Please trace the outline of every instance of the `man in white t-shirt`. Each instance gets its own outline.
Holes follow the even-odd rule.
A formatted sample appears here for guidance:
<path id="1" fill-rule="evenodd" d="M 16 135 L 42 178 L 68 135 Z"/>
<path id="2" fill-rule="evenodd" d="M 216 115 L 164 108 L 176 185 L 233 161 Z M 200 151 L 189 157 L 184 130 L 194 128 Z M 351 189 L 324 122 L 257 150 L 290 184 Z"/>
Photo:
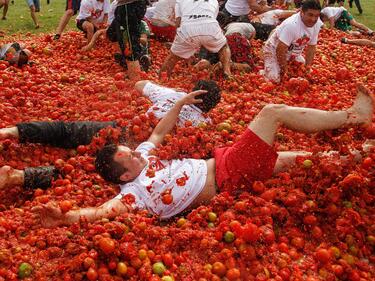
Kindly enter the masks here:
<path id="1" fill-rule="evenodd" d="M 264 69 L 262 72 L 266 79 L 276 82 L 279 82 L 287 70 L 288 61 L 295 60 L 308 66 L 312 64 L 314 57 L 320 29 L 323 24 L 320 19 L 320 4 L 313 0 L 309 0 L 303 3 L 301 12 L 294 15 L 285 20 L 282 24 L 277 27 L 266 42 L 263 49 L 264 53 Z M 307 46 L 306 57 L 306 61 L 302 54 L 305 48 Z"/>
<path id="2" fill-rule="evenodd" d="M 206 114 L 220 102 L 221 94 L 218 86 L 215 81 L 209 80 L 198 80 L 193 89 L 193 91 L 203 89 L 208 92 L 200 97 L 204 102 L 197 104 L 185 105 L 181 111 L 176 124 L 181 127 L 185 126 L 187 121 L 191 122 L 193 126 L 198 126 L 211 123 L 211 118 L 204 116 Z M 154 114 L 156 118 L 161 119 L 167 114 L 177 101 L 188 93 L 174 89 L 161 86 L 148 80 L 142 80 L 135 83 L 135 88 L 138 92 L 147 97 L 151 100 L 153 104 L 146 113 L 150 114 L 150 113 Z"/>
<path id="3" fill-rule="evenodd" d="M 205 93 L 201 90 L 193 92 L 182 97 L 158 124 L 147 141 L 140 144 L 135 150 L 123 145 L 108 145 L 99 151 L 95 163 L 96 169 L 104 179 L 120 185 L 121 191 L 119 195 L 98 207 L 76 209 L 63 213 L 60 208 L 52 203 L 33 208 L 34 213 L 39 217 L 44 228 L 79 222 L 81 217 L 90 222 L 103 218 L 112 218 L 135 209 L 144 209 L 162 219 L 168 219 L 182 212 L 210 202 L 219 191 L 227 191 L 233 194 L 244 191 L 255 181 L 263 181 L 278 173 L 287 169 L 295 163 L 296 157 L 308 157 L 312 153 L 299 151 L 292 151 L 276 152 L 273 147 L 273 142 L 278 128 L 281 124 L 288 128 L 299 132 L 310 133 L 346 127 L 357 126 L 361 124 L 371 124 L 374 104 L 372 95 L 362 84 L 358 88 L 358 94 L 353 106 L 345 110 L 331 111 L 271 104 L 264 107 L 247 128 L 234 145 L 215 149 L 213 158 L 207 160 L 197 159 L 162 160 L 152 152 L 162 143 L 166 135 L 170 133 L 173 128 L 183 106 L 202 102 L 196 97 Z M 0 169 L 0 188 L 6 187 L 6 183 L 1 186 L 1 180 L 9 177 L 9 168 Z M 362 159 L 361 154 L 357 153 L 358 160 Z M 350 161 L 354 158 L 349 157 Z"/>
<path id="4" fill-rule="evenodd" d="M 97 30 L 101 29 L 106 28 L 108 19 L 108 15 L 110 11 L 110 4 L 109 0 L 82 0 L 80 8 L 79 13 L 76 19 L 77 23 L 77 27 L 85 33 L 87 38 L 88 42 L 90 42 L 93 35 Z"/>
<path id="5" fill-rule="evenodd" d="M 216 19 L 219 9 L 217 0 L 196 1 L 194 0 L 177 0 L 175 9 L 177 33 L 172 45 L 169 55 L 163 64 L 160 70 L 159 77 L 163 72 L 167 72 L 167 76 L 170 76 L 176 63 L 183 59 L 188 59 L 194 55 L 202 46 L 211 52 L 219 54 L 223 67 L 224 76 L 231 76 L 230 65 L 230 52 L 226 38 Z"/>
<path id="6" fill-rule="evenodd" d="M 373 32 L 372 30 L 363 24 L 360 23 L 356 21 L 352 15 L 343 7 L 326 7 L 321 10 L 321 20 L 324 22 L 329 22 L 330 28 L 336 28 L 345 32 L 347 32 L 351 33 L 352 31 L 352 26 L 356 27 L 361 31 L 367 34 L 371 35 Z"/>

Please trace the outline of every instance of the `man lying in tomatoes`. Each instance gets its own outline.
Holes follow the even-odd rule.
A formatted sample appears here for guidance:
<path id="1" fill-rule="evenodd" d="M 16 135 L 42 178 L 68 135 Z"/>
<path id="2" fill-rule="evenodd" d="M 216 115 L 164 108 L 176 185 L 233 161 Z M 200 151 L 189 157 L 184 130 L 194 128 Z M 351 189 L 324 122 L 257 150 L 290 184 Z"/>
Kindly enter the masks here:
<path id="1" fill-rule="evenodd" d="M 75 148 L 80 145 L 85 145 L 89 144 L 94 136 L 102 129 L 108 127 L 117 127 L 116 122 L 73 121 L 73 122 L 56 121 L 48 122 L 28 122 L 20 123 L 13 127 L 0 129 L 0 139 L 11 138 L 17 138 L 20 142 L 39 143 L 47 144 L 64 148 Z M 205 115 L 220 102 L 221 96 L 221 91 L 215 81 L 209 80 L 198 80 L 192 90 L 202 89 L 208 91 L 202 98 L 203 102 L 195 105 L 191 104 L 183 107 L 178 117 L 177 125 L 183 127 L 188 120 L 195 126 L 211 122 L 210 118 Z M 0 178 L 3 174 L 3 179 L 0 179 L 0 188 L 4 186 L 5 182 L 9 185 L 17 184 L 30 188 L 38 187 L 43 188 L 48 188 L 51 184 L 52 180 L 58 176 L 58 171 L 53 166 L 45 167 L 27 168 L 23 171 L 19 170 L 13 170 L 10 166 L 5 166 L 0 169 Z M 135 83 L 135 89 L 140 93 L 150 99 L 153 105 L 149 109 L 147 113 L 152 114 L 159 119 L 163 118 L 179 99 L 186 95 L 185 92 L 161 86 L 148 80 L 142 80 Z M 9 178 L 8 182 L 5 178 Z"/>
<path id="2" fill-rule="evenodd" d="M 52 203 L 35 207 L 34 212 L 40 219 L 43 226 L 48 227 L 71 224 L 79 221 L 82 216 L 89 222 L 102 218 L 112 218 L 122 213 L 129 212 L 135 209 L 145 209 L 163 219 L 167 219 L 180 213 L 203 204 L 207 204 L 218 192 L 229 189 L 239 191 L 253 181 L 264 180 L 292 165 L 295 161 L 296 157 L 310 155 L 306 152 L 295 152 L 289 151 L 277 153 L 272 147 L 277 129 L 281 124 L 290 129 L 300 132 L 311 133 L 320 131 L 371 123 L 373 113 L 374 99 L 364 86 L 359 86 L 358 94 L 354 103 L 349 109 L 338 111 L 326 111 L 314 109 L 294 107 L 280 104 L 270 104 L 264 107 L 247 128 L 237 143 L 230 147 L 217 148 L 214 153 L 214 158 L 206 160 L 197 159 L 161 160 L 149 152 L 154 149 L 162 142 L 166 134 L 170 133 L 176 122 L 183 106 L 189 104 L 196 104 L 203 101 L 196 98 L 206 91 L 198 90 L 182 97 L 159 123 L 147 141 L 142 143 L 134 150 L 122 145 L 108 145 L 98 152 L 96 163 L 96 168 L 103 178 L 109 181 L 120 184 L 122 193 L 98 207 L 74 209 L 64 213 Z"/>

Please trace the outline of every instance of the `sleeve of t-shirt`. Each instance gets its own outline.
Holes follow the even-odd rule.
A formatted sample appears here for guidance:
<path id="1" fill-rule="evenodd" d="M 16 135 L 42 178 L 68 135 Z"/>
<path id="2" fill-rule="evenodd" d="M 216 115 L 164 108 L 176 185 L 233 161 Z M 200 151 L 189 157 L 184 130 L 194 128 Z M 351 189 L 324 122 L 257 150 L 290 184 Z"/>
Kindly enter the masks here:
<path id="1" fill-rule="evenodd" d="M 104 2 L 103 9 L 103 13 L 105 14 L 109 14 L 110 10 L 110 4 L 109 0 L 105 0 Z"/>
<path id="2" fill-rule="evenodd" d="M 295 26 L 289 23 L 282 27 L 278 30 L 278 36 L 279 40 L 288 46 L 290 46 L 295 39 L 296 32 L 295 29 L 296 29 Z"/>
<path id="3" fill-rule="evenodd" d="M 120 200 L 127 195 L 131 195 L 134 196 L 134 202 L 131 206 L 132 208 L 139 209 L 143 209 L 145 208 L 145 204 L 142 198 L 139 193 L 139 187 L 138 187 L 133 183 L 128 183 L 120 186 L 121 190 L 120 192 L 115 198 Z"/>
<path id="4" fill-rule="evenodd" d="M 143 89 L 143 95 L 147 97 L 154 103 L 164 100 L 166 98 L 167 98 L 176 93 L 176 91 L 172 89 L 160 86 L 151 82 L 147 82 Z"/>
<path id="5" fill-rule="evenodd" d="M 150 150 L 151 150 L 157 147 L 155 145 L 151 142 L 146 141 L 146 142 L 141 143 L 135 150 L 135 151 L 140 152 L 142 156 L 147 157 L 149 154 Z"/>

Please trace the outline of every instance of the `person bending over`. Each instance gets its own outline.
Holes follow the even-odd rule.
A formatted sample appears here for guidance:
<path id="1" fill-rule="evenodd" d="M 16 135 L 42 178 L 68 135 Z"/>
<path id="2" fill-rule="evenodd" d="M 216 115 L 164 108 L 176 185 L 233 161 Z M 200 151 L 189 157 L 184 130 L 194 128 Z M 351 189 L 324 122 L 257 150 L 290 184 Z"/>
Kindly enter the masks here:
<path id="1" fill-rule="evenodd" d="M 108 145 L 98 152 L 95 165 L 97 170 L 104 179 L 120 185 L 121 191 L 117 196 L 98 207 L 80 208 L 64 213 L 53 203 L 34 207 L 33 210 L 40 219 L 43 227 L 51 227 L 76 223 L 83 217 L 90 222 L 103 218 L 113 218 L 122 213 L 130 212 L 134 209 L 145 209 L 162 219 L 168 219 L 182 212 L 209 202 L 219 191 L 228 190 L 232 192 L 244 190 L 253 182 L 265 180 L 271 177 L 273 173 L 277 173 L 287 168 L 294 163 L 297 156 L 308 156 L 308 152 L 295 152 L 289 151 L 277 153 L 273 147 L 276 131 L 280 124 L 295 131 L 310 133 L 367 123 L 371 123 L 373 112 L 373 99 L 368 91 L 363 86 L 359 86 L 359 92 L 353 106 L 346 110 L 336 111 L 326 111 L 314 109 L 294 107 L 280 104 L 270 104 L 264 107 L 250 124 L 241 137 L 232 147 L 216 148 L 213 158 L 207 160 L 197 159 L 162 160 L 150 153 L 154 149 L 162 142 L 166 134 L 170 133 L 183 106 L 203 101 L 195 97 L 202 95 L 204 91 L 196 91 L 182 97 L 155 128 L 149 139 L 141 144 L 134 150 L 122 145 Z"/>
<path id="2" fill-rule="evenodd" d="M 231 77 L 230 64 L 230 50 L 228 46 L 226 38 L 216 19 L 217 18 L 219 6 L 216 0 L 199 1 L 191 0 L 176 0 L 176 21 L 177 33 L 170 50 L 170 53 L 161 67 L 159 74 L 159 78 L 163 74 L 161 73 L 166 72 L 168 77 L 170 76 L 177 62 L 183 59 L 188 59 L 194 55 L 202 47 L 206 48 L 209 52 L 218 53 L 223 66 L 223 72 L 226 77 Z"/>
<path id="3" fill-rule="evenodd" d="M 359 31 L 369 35 L 372 35 L 374 32 L 369 28 L 363 24 L 356 21 L 352 15 L 343 7 L 326 7 L 321 10 L 321 20 L 324 22 L 329 22 L 330 28 L 336 28 L 340 30 L 345 32 L 352 33 L 352 26 L 356 27 Z"/>

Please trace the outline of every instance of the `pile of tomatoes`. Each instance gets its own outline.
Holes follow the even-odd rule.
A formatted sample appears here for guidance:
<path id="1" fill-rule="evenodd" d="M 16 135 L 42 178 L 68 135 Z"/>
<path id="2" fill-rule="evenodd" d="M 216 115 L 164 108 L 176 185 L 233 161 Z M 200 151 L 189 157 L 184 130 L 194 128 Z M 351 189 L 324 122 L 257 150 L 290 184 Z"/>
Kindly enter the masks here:
<path id="1" fill-rule="evenodd" d="M 282 128 L 277 133 L 275 146 L 277 150 L 305 150 L 314 152 L 314 156 L 299 159 L 293 168 L 264 182 L 257 182 L 248 186 L 237 196 L 224 192 L 218 195 L 209 206 L 203 206 L 168 221 L 161 221 L 144 211 L 121 215 L 113 220 L 103 219 L 90 224 L 85 219 L 68 227 L 42 228 L 31 212 L 31 207 L 55 201 L 64 212 L 79 207 L 98 206 L 117 195 L 119 188 L 103 180 L 94 170 L 94 152 L 109 139 L 119 141 L 120 132 L 116 129 L 105 129 L 88 145 L 68 150 L 36 144 L 21 144 L 14 140 L 0 141 L 0 165 L 6 164 L 19 169 L 43 165 L 54 165 L 61 170 L 61 175 L 49 189 L 27 190 L 17 187 L 0 190 L 0 280 L 183 280 L 307 280 L 374 280 L 375 276 L 375 176 L 375 152 L 369 152 L 358 162 L 349 155 L 350 149 L 360 149 L 367 138 L 375 138 L 375 126 L 367 128 L 341 129 L 307 136 Z M 58 41 L 53 41 L 50 35 L 30 36 L 22 40 L 32 51 L 32 65 L 19 69 L 0 61 L 0 127 L 12 126 L 18 122 L 36 120 L 85 120 L 116 121 L 122 126 L 127 126 L 128 142 L 134 146 L 147 139 L 158 120 L 145 114 L 152 103 L 133 89 L 134 83 L 126 78 L 122 68 L 112 60 L 115 47 L 100 41 L 96 49 L 88 53 L 82 53 L 83 35 L 76 32 L 68 32 Z M 166 136 L 165 144 L 157 150 L 159 157 L 166 159 L 187 157 L 196 158 L 210 158 L 214 147 L 232 145 L 263 106 L 269 103 L 282 103 L 328 110 L 335 110 L 350 107 L 355 96 L 356 83 L 363 83 L 375 93 L 374 50 L 341 44 L 339 40 L 342 34 L 334 31 L 322 31 L 313 68 L 306 70 L 300 65 L 291 65 L 289 78 L 277 85 L 266 81 L 255 71 L 262 68 L 262 59 L 258 60 L 253 73 L 236 73 L 234 80 L 224 80 L 218 76 L 218 82 L 223 91 L 221 103 L 208 114 L 213 124 L 203 124 L 197 128 L 187 125 Z M 151 55 L 154 63 L 149 73 L 143 73 L 142 77 L 170 87 L 191 90 L 196 80 L 210 77 L 207 71 L 196 72 L 188 65 L 180 63 L 171 79 L 157 79 L 157 71 L 169 51 L 161 42 L 151 40 Z M 347 158 L 317 156 L 318 152 L 335 150 Z M 253 42 L 254 53 L 260 56 L 261 42 Z"/>

